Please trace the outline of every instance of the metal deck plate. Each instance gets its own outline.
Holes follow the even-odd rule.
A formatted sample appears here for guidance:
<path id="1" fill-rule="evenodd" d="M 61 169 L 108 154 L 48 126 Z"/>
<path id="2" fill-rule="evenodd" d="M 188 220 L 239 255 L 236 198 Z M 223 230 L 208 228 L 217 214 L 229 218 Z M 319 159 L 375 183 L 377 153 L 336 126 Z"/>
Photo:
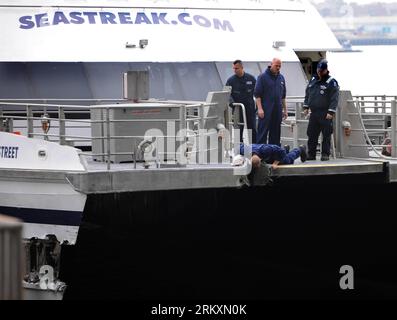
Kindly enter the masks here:
<path id="1" fill-rule="evenodd" d="M 384 162 L 380 160 L 366 160 L 344 159 L 333 159 L 325 162 L 320 160 L 312 161 L 308 161 L 304 163 L 298 161 L 293 165 L 283 165 L 272 171 L 272 176 L 311 176 L 332 175 L 355 174 L 380 173 L 384 171 Z"/>
<path id="2" fill-rule="evenodd" d="M 235 175 L 232 166 L 228 165 L 198 165 L 176 168 L 159 168 L 143 169 L 140 163 L 135 170 L 133 164 L 112 164 L 109 171 L 106 170 L 106 163 L 94 163 L 90 162 L 88 172 L 82 173 L 73 173 L 66 175 L 69 181 L 77 191 L 88 194 L 93 193 L 130 192 L 165 190 L 198 189 L 203 188 L 219 188 L 238 187 L 243 185 L 240 175 Z"/>

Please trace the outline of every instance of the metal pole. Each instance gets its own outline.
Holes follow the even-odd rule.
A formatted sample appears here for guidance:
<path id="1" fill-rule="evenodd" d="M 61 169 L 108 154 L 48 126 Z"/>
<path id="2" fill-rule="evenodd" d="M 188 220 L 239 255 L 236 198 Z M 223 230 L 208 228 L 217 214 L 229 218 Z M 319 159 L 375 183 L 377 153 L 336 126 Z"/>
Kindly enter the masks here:
<path id="1" fill-rule="evenodd" d="M 110 145 L 111 147 L 110 138 L 110 109 L 108 106 L 106 109 L 106 119 L 107 137 L 107 170 L 110 170 L 110 160 L 111 162 L 110 155 Z"/>
<path id="2" fill-rule="evenodd" d="M 199 158 L 198 163 L 200 164 L 204 164 L 204 139 L 204 106 L 203 104 L 199 106 L 198 114 L 199 116 L 199 147 L 198 154 Z"/>
<path id="3" fill-rule="evenodd" d="M 22 279 L 23 269 L 22 234 L 22 224 L 16 219 L 0 215 L 0 300 L 18 300 L 22 299 Z"/>
<path id="4" fill-rule="evenodd" d="M 8 121 L 8 132 L 13 133 L 14 129 L 13 128 L 13 118 L 9 118 L 7 119 Z"/>
<path id="5" fill-rule="evenodd" d="M 386 95 L 383 95 L 382 98 L 382 113 L 385 114 L 386 112 Z"/>
<path id="6" fill-rule="evenodd" d="M 65 114 L 64 109 L 63 107 L 59 107 L 59 140 L 61 145 L 65 145 L 66 143 L 66 139 L 65 134 L 66 136 L 65 119 Z"/>
<path id="7" fill-rule="evenodd" d="M 397 101 L 395 100 L 394 99 L 391 103 L 391 137 L 390 135 L 391 141 L 392 157 L 396 158 L 395 157 L 397 156 L 396 143 L 396 125 L 397 119 L 396 121 L 396 116 L 397 110 L 396 112 L 397 105 Z"/>
<path id="8" fill-rule="evenodd" d="M 137 167 L 137 148 L 136 139 L 134 139 L 134 152 L 133 157 L 134 165 L 134 169 L 138 168 Z"/>
<path id="9" fill-rule="evenodd" d="M 34 131 L 33 122 L 33 115 L 32 106 L 31 108 L 28 104 L 27 107 L 27 129 L 28 137 L 32 138 L 33 136 Z"/>
<path id="10" fill-rule="evenodd" d="M 297 148 L 299 146 L 300 128 L 300 123 L 303 123 L 299 120 L 302 120 L 302 115 L 303 103 L 299 102 L 296 103 L 295 118 L 295 123 L 293 129 L 294 147 L 295 148 Z"/>
<path id="11" fill-rule="evenodd" d="M 186 107 L 185 105 L 181 105 L 179 111 L 180 112 L 179 117 L 179 135 L 181 135 L 180 140 L 181 146 L 185 146 L 187 134 L 186 113 Z M 189 157 L 185 156 L 185 151 L 183 147 L 179 147 L 179 151 L 180 149 L 179 160 L 177 158 L 177 163 L 185 163 Z"/>

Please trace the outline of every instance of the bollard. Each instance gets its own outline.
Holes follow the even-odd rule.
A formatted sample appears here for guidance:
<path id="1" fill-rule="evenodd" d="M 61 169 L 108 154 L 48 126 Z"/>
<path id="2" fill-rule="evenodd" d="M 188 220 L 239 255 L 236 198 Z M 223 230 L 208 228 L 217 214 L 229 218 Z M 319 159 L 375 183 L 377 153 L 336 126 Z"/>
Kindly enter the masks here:
<path id="1" fill-rule="evenodd" d="M 21 300 L 22 298 L 23 261 L 22 248 L 22 224 L 19 220 L 1 215 L 0 216 L 0 300 Z"/>

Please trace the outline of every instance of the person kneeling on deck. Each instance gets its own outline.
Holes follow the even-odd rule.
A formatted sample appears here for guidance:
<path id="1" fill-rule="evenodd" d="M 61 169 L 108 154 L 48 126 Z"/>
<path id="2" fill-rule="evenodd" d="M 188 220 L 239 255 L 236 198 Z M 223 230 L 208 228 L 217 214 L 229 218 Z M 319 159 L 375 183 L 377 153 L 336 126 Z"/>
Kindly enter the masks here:
<path id="1" fill-rule="evenodd" d="M 259 168 L 262 161 L 272 165 L 272 169 L 276 169 L 279 164 L 293 164 L 296 159 L 300 157 L 301 162 L 306 162 L 307 156 L 306 147 L 302 145 L 297 148 L 292 149 L 294 150 L 289 151 L 289 145 L 287 148 L 283 148 L 277 145 L 269 144 L 253 144 L 249 146 L 242 144 L 240 146 L 240 154 L 242 155 L 252 153 L 251 160 L 253 168 Z"/>

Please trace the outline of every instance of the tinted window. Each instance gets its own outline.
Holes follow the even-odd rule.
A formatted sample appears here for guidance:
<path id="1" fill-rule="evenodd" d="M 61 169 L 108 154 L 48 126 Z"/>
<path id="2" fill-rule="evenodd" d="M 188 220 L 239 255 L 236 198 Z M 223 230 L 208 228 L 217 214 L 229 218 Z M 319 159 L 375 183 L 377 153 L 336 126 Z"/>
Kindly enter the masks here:
<path id="1" fill-rule="evenodd" d="M 60 99 L 64 98 L 77 99 L 87 99 L 92 98 L 91 92 L 84 72 L 83 63 L 27 63 L 27 69 L 28 75 L 31 81 L 35 96 L 38 98 L 52 98 Z"/>
<path id="2" fill-rule="evenodd" d="M 123 73 L 131 69 L 128 63 L 84 63 L 84 66 L 90 89 L 92 93 L 93 98 L 98 99 L 123 99 L 123 90 L 122 92 L 123 84 Z"/>
<path id="3" fill-rule="evenodd" d="M 174 64 L 178 78 L 180 82 L 185 98 L 189 100 L 205 100 L 209 91 L 217 91 L 222 89 L 223 85 L 214 63 L 204 62 L 202 63 L 176 63 Z"/>
<path id="4" fill-rule="evenodd" d="M 34 95 L 33 90 L 29 81 L 25 63 L 0 63 L 0 98 L 4 99 L 11 98 L 9 99 L 18 98 L 24 99 L 30 98 Z"/>

